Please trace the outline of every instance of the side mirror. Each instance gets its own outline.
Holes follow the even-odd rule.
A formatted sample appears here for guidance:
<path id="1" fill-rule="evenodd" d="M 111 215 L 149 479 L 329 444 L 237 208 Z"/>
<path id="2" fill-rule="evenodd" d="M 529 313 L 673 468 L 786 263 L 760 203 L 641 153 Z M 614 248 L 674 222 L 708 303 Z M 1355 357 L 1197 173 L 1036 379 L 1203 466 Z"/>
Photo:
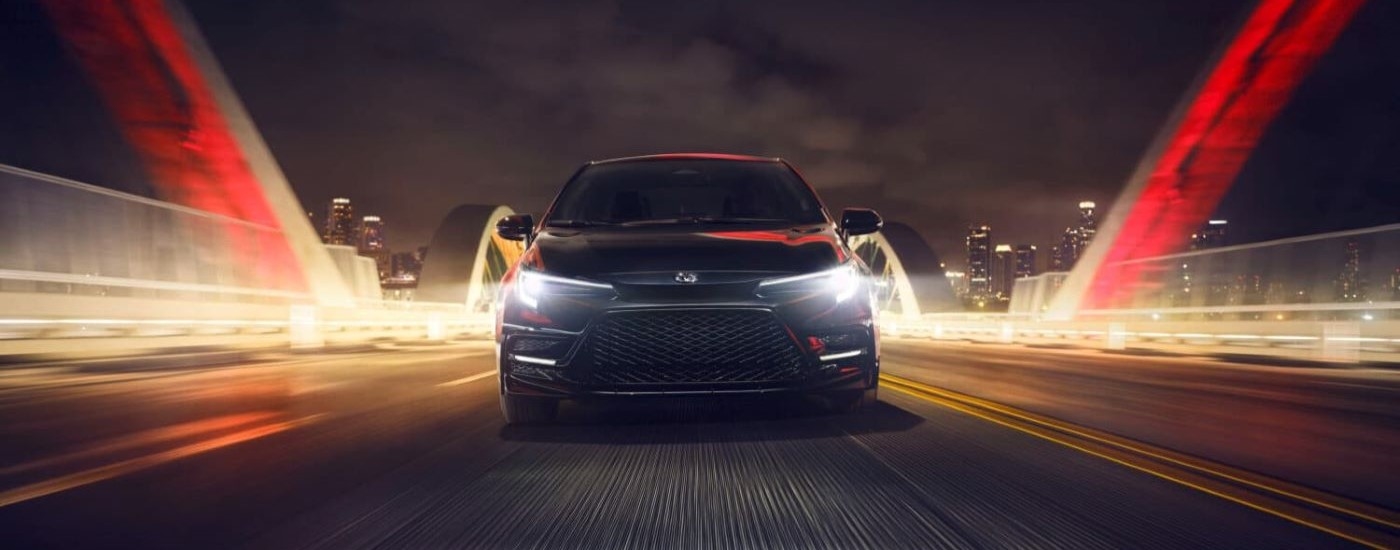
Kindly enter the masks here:
<path id="1" fill-rule="evenodd" d="M 535 223 L 532 216 L 528 214 L 514 214 L 502 218 L 496 223 L 495 230 L 498 235 L 505 239 L 519 241 L 531 238 Z"/>
<path id="2" fill-rule="evenodd" d="M 883 224 L 883 220 L 878 213 L 871 209 L 861 208 L 845 208 L 842 213 L 840 223 L 840 229 L 844 237 L 873 233 L 880 230 Z"/>

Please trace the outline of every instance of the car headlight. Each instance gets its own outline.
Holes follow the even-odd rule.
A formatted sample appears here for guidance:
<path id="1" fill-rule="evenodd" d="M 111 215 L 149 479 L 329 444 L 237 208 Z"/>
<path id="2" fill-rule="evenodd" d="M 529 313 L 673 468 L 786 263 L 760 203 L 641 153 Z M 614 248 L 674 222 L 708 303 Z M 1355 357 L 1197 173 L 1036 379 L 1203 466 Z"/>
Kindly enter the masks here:
<path id="1" fill-rule="evenodd" d="M 834 269 L 814 273 L 764 280 L 759 283 L 759 290 L 766 293 L 827 291 L 832 294 L 839 304 L 855 295 L 861 287 L 862 276 L 854 263 L 848 263 Z"/>
<path id="2" fill-rule="evenodd" d="M 520 302 L 531 309 L 537 309 L 542 298 L 551 295 L 588 295 L 611 294 L 613 290 L 612 286 L 608 284 L 555 276 L 522 269 L 518 274 L 515 286 L 515 295 Z"/>

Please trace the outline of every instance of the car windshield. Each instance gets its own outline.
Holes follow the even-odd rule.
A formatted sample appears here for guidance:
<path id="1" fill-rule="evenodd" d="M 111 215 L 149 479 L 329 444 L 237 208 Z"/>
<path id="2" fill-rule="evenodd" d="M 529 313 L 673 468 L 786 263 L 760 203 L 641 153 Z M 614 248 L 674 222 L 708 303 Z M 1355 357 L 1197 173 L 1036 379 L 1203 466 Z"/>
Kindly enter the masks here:
<path id="1" fill-rule="evenodd" d="M 649 160 L 599 164 L 588 167 L 562 191 L 547 222 L 551 226 L 625 225 L 629 226 L 695 223 L 763 223 L 810 224 L 827 222 L 826 217 L 819 202 L 808 186 L 785 164 L 777 162 L 687 159 L 683 160 Z"/>

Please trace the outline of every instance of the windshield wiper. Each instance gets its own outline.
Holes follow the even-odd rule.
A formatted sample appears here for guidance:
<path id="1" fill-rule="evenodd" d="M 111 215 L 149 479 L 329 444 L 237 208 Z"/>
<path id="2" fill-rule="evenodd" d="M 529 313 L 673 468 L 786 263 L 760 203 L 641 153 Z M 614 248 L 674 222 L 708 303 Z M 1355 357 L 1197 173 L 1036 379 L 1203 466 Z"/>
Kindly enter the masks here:
<path id="1" fill-rule="evenodd" d="M 669 218 L 653 219 L 637 220 L 622 222 L 621 225 L 626 226 L 661 225 L 682 224 L 692 224 L 699 223 L 699 218 L 695 217 L 682 217 L 680 218 Z"/>
<path id="2" fill-rule="evenodd" d="M 552 220 L 547 223 L 547 227 L 576 228 L 601 226 L 618 225 L 614 222 L 610 222 L 594 220 Z"/>
<path id="3" fill-rule="evenodd" d="M 771 223 L 792 223 L 788 220 L 773 218 L 720 217 L 694 216 L 685 217 L 639 220 L 621 223 L 621 225 L 628 226 L 661 225 L 690 224 L 699 224 L 703 223 L 724 224 Z"/>
<path id="4" fill-rule="evenodd" d="M 698 219 L 701 223 L 731 224 L 764 223 L 794 223 L 790 220 L 777 218 L 747 217 L 707 217 Z"/>

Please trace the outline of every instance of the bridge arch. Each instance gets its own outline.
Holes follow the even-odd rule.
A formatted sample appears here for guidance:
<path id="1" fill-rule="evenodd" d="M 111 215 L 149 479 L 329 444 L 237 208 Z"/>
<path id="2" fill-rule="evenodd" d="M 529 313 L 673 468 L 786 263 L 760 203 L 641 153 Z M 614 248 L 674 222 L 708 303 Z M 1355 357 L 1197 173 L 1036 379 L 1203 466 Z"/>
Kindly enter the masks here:
<path id="1" fill-rule="evenodd" d="M 925 313 L 957 310 L 959 306 L 937 254 L 911 226 L 897 222 L 886 222 L 880 232 L 851 238 L 849 243 L 852 249 L 871 269 L 877 285 L 877 309 L 907 318 L 917 318 Z"/>
<path id="2" fill-rule="evenodd" d="M 510 207 L 501 205 L 468 205 L 457 206 L 444 218 L 430 241 L 415 296 L 416 301 L 464 304 L 472 311 L 485 312 L 490 310 L 495 291 L 506 271 L 519 257 L 523 251 L 523 243 L 502 239 L 494 233 L 494 226 L 499 219 L 515 213 Z"/>

